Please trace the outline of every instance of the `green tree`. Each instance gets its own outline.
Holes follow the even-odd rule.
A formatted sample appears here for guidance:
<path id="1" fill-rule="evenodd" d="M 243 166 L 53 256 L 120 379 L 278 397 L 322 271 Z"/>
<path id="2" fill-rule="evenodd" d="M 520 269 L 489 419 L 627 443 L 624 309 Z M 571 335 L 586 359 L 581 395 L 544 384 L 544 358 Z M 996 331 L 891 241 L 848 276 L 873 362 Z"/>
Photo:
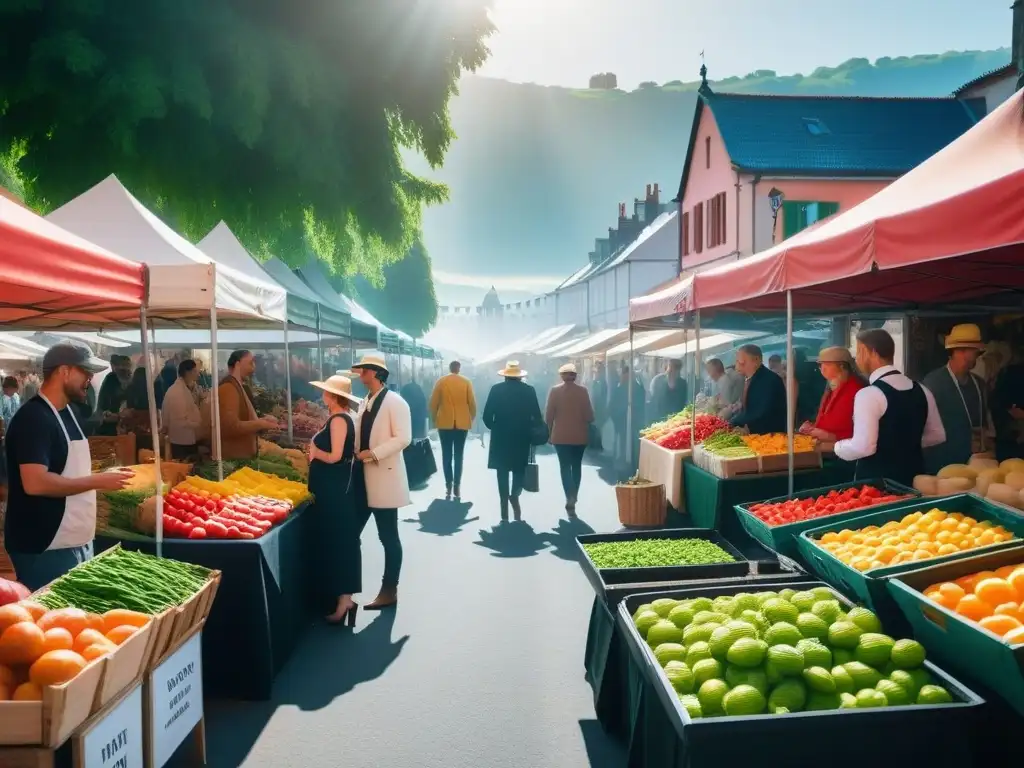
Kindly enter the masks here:
<path id="1" fill-rule="evenodd" d="M 355 299 L 383 323 L 394 329 L 401 330 L 416 338 L 426 333 L 437 321 L 438 309 L 433 280 L 431 260 L 426 248 L 418 241 L 401 261 L 390 264 L 383 269 L 382 280 L 375 285 L 365 278 L 358 277 L 351 281 L 351 289 Z M 346 286 L 339 284 L 338 288 L 344 291 Z"/>
<path id="2" fill-rule="evenodd" d="M 485 41 L 493 30 L 488 13 L 492 0 L 306 0 L 286 4 L 261 0 L 196 3 L 163 0 L 129 3 L 106 0 L 0 1 L 0 148 L 20 146 L 24 154 L 17 165 L 31 202 L 43 209 L 59 206 L 113 172 L 143 201 L 157 208 L 194 240 L 223 218 L 252 252 L 301 263 L 306 242 L 338 272 L 379 277 L 384 266 L 405 256 L 418 234 L 422 205 L 446 200 L 447 188 L 407 172 L 399 153 L 406 148 L 422 154 L 434 169 L 440 166 L 454 136 L 447 109 L 461 72 L 478 68 L 489 54 Z"/>

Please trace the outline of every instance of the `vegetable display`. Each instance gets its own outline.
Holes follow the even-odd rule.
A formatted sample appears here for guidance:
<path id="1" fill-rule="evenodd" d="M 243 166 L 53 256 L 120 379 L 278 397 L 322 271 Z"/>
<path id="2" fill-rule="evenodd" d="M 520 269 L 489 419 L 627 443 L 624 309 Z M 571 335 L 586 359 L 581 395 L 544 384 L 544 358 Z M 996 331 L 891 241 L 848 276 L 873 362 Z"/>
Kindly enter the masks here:
<path id="1" fill-rule="evenodd" d="M 130 530 L 133 526 L 133 522 L 140 506 L 148 499 L 156 494 L 155 488 L 141 489 L 126 488 L 119 490 L 102 492 L 102 496 L 109 508 L 107 519 L 108 526 L 124 530 Z"/>
<path id="2" fill-rule="evenodd" d="M 218 494 L 204 491 L 190 491 L 188 483 L 183 483 L 170 492 L 164 501 L 163 527 L 165 536 L 172 538 L 207 539 L 253 539 L 261 537 L 275 525 L 284 521 L 293 509 L 291 502 L 262 496 L 237 494 L 225 497 Z"/>
<path id="3" fill-rule="evenodd" d="M 299 482 L 303 481 L 304 476 L 294 465 L 284 458 L 268 457 L 260 456 L 252 459 L 236 460 L 224 460 L 223 465 L 223 472 L 226 477 L 241 468 L 247 467 L 288 480 Z M 207 480 L 216 481 L 219 475 L 218 462 L 210 461 L 194 466 L 193 475 Z"/>
<path id="4" fill-rule="evenodd" d="M 1014 538 L 1013 533 L 989 520 L 978 520 L 957 512 L 948 513 L 939 509 L 933 509 L 925 513 L 918 511 L 879 526 L 871 525 L 863 528 L 826 532 L 817 540 L 811 539 L 815 545 L 829 552 L 840 561 L 859 571 L 865 571 L 915 561 L 921 561 L 1005 542 Z"/>
<path id="5" fill-rule="evenodd" d="M 759 435 L 744 435 L 742 439 L 750 449 L 760 456 L 768 456 L 788 454 L 788 437 L 784 432 Z M 810 452 L 815 450 L 816 444 L 815 439 L 807 435 L 795 434 L 793 447 L 794 453 Z"/>
<path id="6" fill-rule="evenodd" d="M 691 719 L 725 716 L 783 715 L 800 712 L 952 703 L 951 692 L 936 684 L 925 665 L 926 649 L 913 639 L 897 640 L 885 633 L 877 615 L 862 607 L 845 608 L 830 588 L 818 587 L 803 592 L 791 589 L 681 600 L 662 598 L 638 607 L 633 616 L 635 628 L 651 649 L 662 670 L 666 684 L 671 686 Z"/>
<path id="7" fill-rule="evenodd" d="M 208 569 L 192 564 L 117 548 L 76 567 L 50 584 L 46 591 L 37 596 L 38 602 L 50 609 L 71 607 L 96 614 L 103 614 L 116 609 L 126 609 L 149 615 L 157 614 L 171 607 L 183 604 L 203 587 L 210 573 Z"/>
<path id="8" fill-rule="evenodd" d="M 763 522 L 771 526 L 783 525 L 890 503 L 912 497 L 908 495 L 887 494 L 873 486 L 865 485 L 859 488 L 853 487 L 841 491 L 835 489 L 817 497 L 798 498 L 781 502 L 752 504 L 748 506 L 748 511 Z"/>
<path id="9" fill-rule="evenodd" d="M 232 473 L 221 482 L 207 480 L 197 477 L 188 478 L 176 487 L 178 490 L 196 493 L 216 494 L 223 497 L 228 497 L 236 494 L 249 495 L 260 495 L 283 501 L 288 501 L 295 505 L 309 499 L 309 491 L 305 484 L 291 481 L 245 467 Z"/>
<path id="10" fill-rule="evenodd" d="M 1002 567 L 994 571 L 982 571 L 964 576 L 953 581 L 934 584 L 923 590 L 926 598 L 958 614 L 963 618 L 994 634 L 1008 645 L 1024 645 L 1024 562 Z"/>
<path id="11" fill-rule="evenodd" d="M 681 450 L 690 449 L 694 443 L 700 443 L 721 430 L 729 428 L 729 424 L 716 416 L 708 414 L 701 414 L 696 416 L 693 424 L 685 423 L 661 435 L 654 440 L 659 446 L 672 450 Z"/>
<path id="12" fill-rule="evenodd" d="M 747 445 L 741 436 L 728 430 L 723 429 L 709 436 L 703 443 L 703 449 L 707 452 L 717 455 L 732 458 L 740 458 L 751 457 L 756 455 Z"/>
<path id="13" fill-rule="evenodd" d="M 716 544 L 705 539 L 648 539 L 584 544 L 583 548 L 597 568 L 624 568 L 699 565 L 731 562 L 735 562 L 735 558 Z"/>

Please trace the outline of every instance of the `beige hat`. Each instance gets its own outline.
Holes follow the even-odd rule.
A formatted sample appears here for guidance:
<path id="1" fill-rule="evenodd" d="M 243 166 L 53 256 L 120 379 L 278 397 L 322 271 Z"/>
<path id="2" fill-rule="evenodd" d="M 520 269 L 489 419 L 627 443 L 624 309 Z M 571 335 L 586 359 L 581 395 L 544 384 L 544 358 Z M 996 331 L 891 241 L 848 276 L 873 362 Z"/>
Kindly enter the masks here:
<path id="1" fill-rule="evenodd" d="M 854 361 L 849 350 L 844 347 L 838 346 L 831 346 L 820 350 L 817 359 L 819 363 L 845 363 L 852 366 Z"/>
<path id="2" fill-rule="evenodd" d="M 571 362 L 563 365 L 558 369 L 558 374 L 577 374 L 577 370 L 575 365 Z"/>
<path id="3" fill-rule="evenodd" d="M 498 375 L 509 378 L 526 378 L 527 372 L 521 369 L 518 361 L 508 361 L 504 369 L 498 371 Z"/>
<path id="4" fill-rule="evenodd" d="M 311 386 L 347 399 L 352 402 L 358 404 L 362 401 L 352 394 L 352 382 L 348 377 L 341 375 L 332 375 L 324 381 L 314 381 L 310 382 Z"/>
<path id="5" fill-rule="evenodd" d="M 389 371 L 386 362 L 383 357 L 380 357 L 372 355 L 362 356 L 359 362 L 351 366 L 353 371 L 358 371 L 364 368 L 375 368 L 387 372 Z"/>
<path id="6" fill-rule="evenodd" d="M 982 339 L 982 335 L 979 326 L 972 324 L 960 324 L 953 327 L 945 339 L 945 347 L 947 350 L 962 349 L 972 349 L 981 351 L 985 350 L 986 346 Z"/>

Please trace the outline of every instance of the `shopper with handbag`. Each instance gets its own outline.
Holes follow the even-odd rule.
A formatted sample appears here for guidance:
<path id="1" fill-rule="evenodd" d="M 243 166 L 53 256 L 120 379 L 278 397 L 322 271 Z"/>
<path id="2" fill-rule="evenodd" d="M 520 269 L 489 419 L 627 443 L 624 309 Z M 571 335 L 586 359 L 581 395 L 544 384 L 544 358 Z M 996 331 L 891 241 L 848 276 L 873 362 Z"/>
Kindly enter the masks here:
<path id="1" fill-rule="evenodd" d="M 576 518 L 575 509 L 581 480 L 582 460 L 590 439 L 590 427 L 594 420 L 594 412 L 587 389 L 576 383 L 577 369 L 571 362 L 560 367 L 558 373 L 563 382 L 551 388 L 547 398 L 545 422 L 550 435 L 550 442 L 555 448 L 559 462 L 562 485 L 566 500 L 565 508 L 570 519 Z"/>
<path id="2" fill-rule="evenodd" d="M 547 431 L 534 388 L 523 381 L 527 374 L 516 361 L 510 361 L 498 374 L 504 380 L 491 387 L 483 413 L 483 422 L 492 433 L 487 467 L 496 471 L 502 522 L 507 522 L 510 504 L 516 521 L 521 521 L 520 496 L 523 490 L 525 476 L 533 447 L 547 442 Z"/>

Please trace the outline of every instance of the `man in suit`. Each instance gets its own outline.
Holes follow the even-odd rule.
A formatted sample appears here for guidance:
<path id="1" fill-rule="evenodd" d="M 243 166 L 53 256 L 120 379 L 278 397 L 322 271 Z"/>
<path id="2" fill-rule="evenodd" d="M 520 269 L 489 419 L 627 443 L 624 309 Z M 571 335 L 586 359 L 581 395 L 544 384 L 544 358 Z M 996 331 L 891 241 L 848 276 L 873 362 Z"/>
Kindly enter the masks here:
<path id="1" fill-rule="evenodd" d="M 787 405 L 785 384 L 780 376 L 774 373 L 763 365 L 763 353 L 757 345 L 748 344 L 739 348 L 736 357 L 736 370 L 746 378 L 739 412 L 729 421 L 733 426 L 746 427 L 751 434 L 762 434 L 786 432 Z"/>
<path id="2" fill-rule="evenodd" d="M 371 516 L 375 519 L 379 537 L 385 553 L 385 564 L 381 590 L 375 600 L 365 606 L 365 610 L 379 610 L 397 605 L 397 590 L 403 555 L 398 528 L 398 509 L 410 504 L 408 480 L 402 451 L 413 441 L 410 408 L 400 395 L 386 387 L 389 371 L 383 358 L 367 356 L 351 367 L 369 393 L 360 406 L 355 457 L 362 463 L 367 505 L 360 511 L 359 531 L 363 529 Z"/>
<path id="3" fill-rule="evenodd" d="M 467 434 L 475 419 L 477 408 L 473 387 L 469 379 L 461 375 L 461 362 L 452 360 L 449 367 L 450 373 L 438 380 L 434 387 L 429 403 L 429 412 L 437 428 L 441 444 L 443 469 L 446 485 L 446 500 L 450 500 L 453 495 L 456 500 L 460 500 L 464 449 Z"/>

